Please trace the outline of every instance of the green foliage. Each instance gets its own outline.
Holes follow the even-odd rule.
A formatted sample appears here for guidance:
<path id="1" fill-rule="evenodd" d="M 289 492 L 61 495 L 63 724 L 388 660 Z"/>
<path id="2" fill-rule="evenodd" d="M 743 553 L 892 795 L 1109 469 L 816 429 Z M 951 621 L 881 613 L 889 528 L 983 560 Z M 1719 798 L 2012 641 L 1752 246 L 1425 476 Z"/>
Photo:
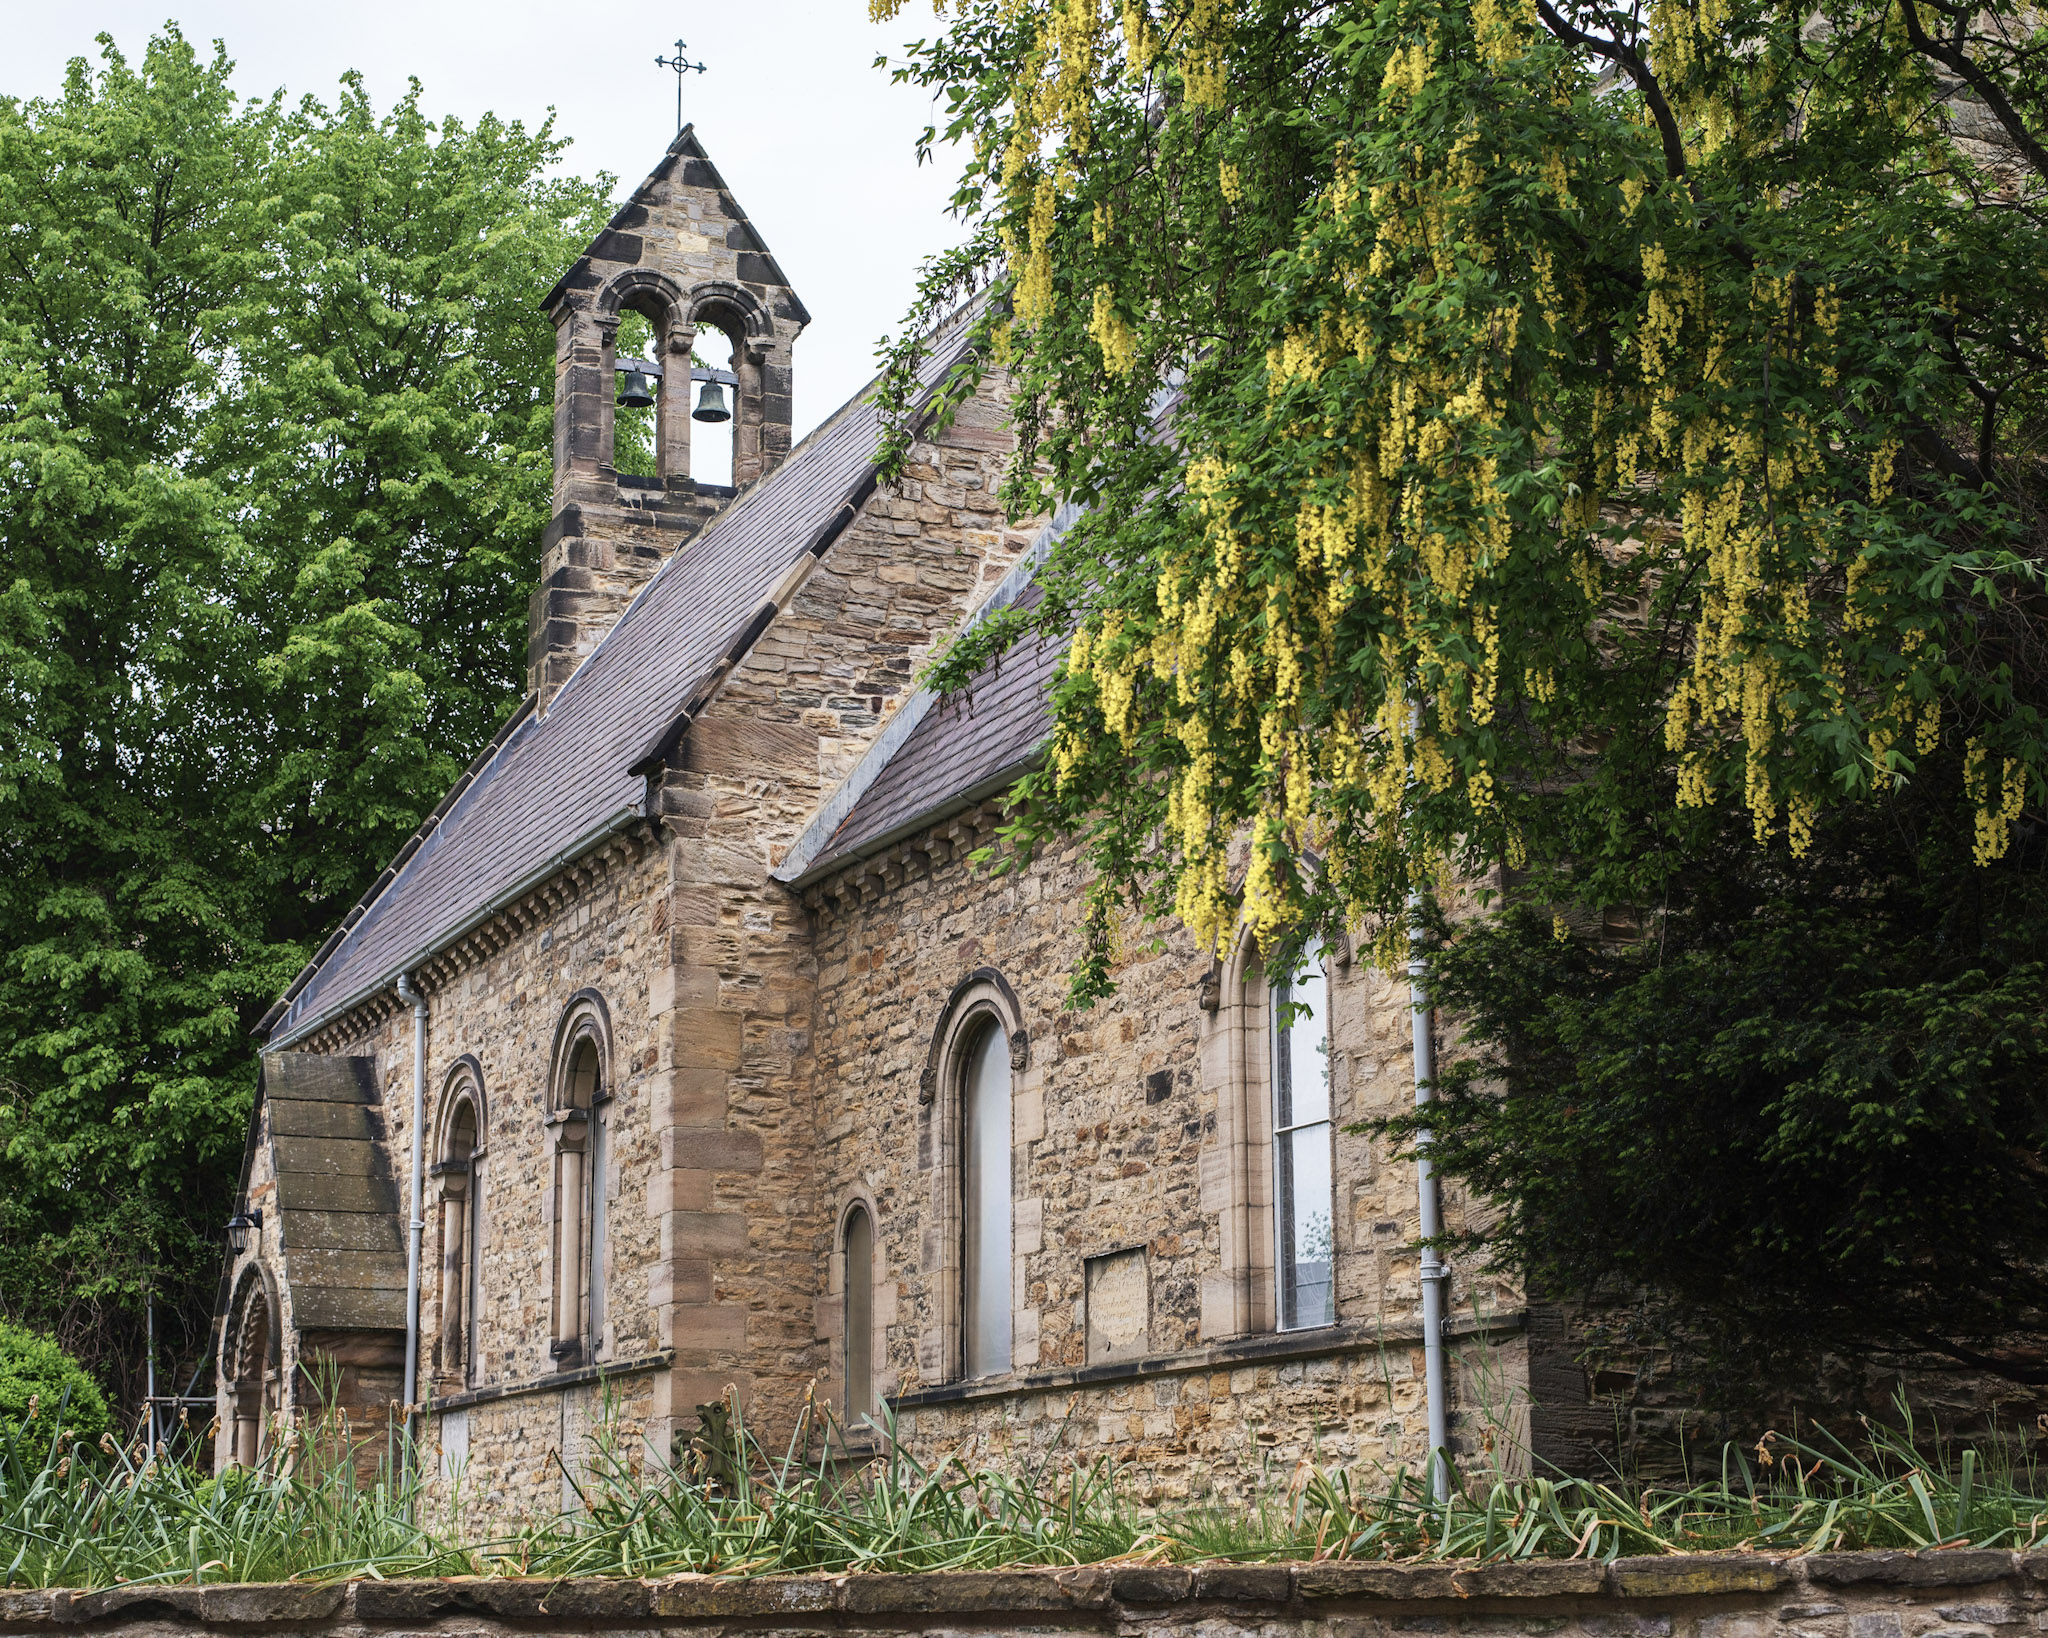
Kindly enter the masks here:
<path id="1" fill-rule="evenodd" d="M 365 1574 L 425 1576 L 464 1573 L 476 1565 L 473 1555 L 448 1548 L 412 1522 L 418 1485 L 387 1460 L 368 1483 L 359 1478 L 353 1461 L 330 1459 L 347 1427 L 330 1419 L 296 1434 L 287 1460 L 206 1477 L 186 1464 L 104 1442 L 101 1447 L 54 1438 L 34 1423 L 13 1434 L 0 1452 L 0 1558 L 7 1587 L 102 1586 L 123 1582 L 210 1583 L 332 1579 Z"/>
<path id="2" fill-rule="evenodd" d="M 1019 511 L 1069 497 L 1091 508 L 1055 547 L 1040 606 L 994 620 L 943 659 L 939 679 L 959 684 L 1026 627 L 1070 638 L 1048 761 L 1021 784 L 1013 863 L 1055 838 L 1082 836 L 1104 883 L 1219 950 L 1244 927 L 1280 951 L 1345 928 L 1399 959 L 1413 893 L 1516 872 L 1533 911 L 1448 945 L 1440 990 L 1483 1052 L 1450 1078 L 1438 1162 L 1505 1207 L 1500 1256 L 1553 1291 L 1642 1291 L 1663 1322 L 1695 1321 L 1723 1377 L 1783 1375 L 1833 1345 L 1869 1358 L 1924 1349 L 2036 1379 L 2044 1326 L 2040 1005 L 2047 952 L 2036 862 L 2003 868 L 2048 788 L 2041 568 L 2048 553 L 2048 24 L 2038 6 L 1590 0 L 967 1 L 898 71 L 946 97 L 945 132 L 973 153 L 958 203 L 980 235 L 927 279 L 922 319 L 975 276 L 993 279 L 985 353 L 1009 368 L 1023 449 L 1008 490 Z M 1621 953 L 1549 940 L 1550 905 L 1670 907 L 1650 948 Z M 1110 965 L 1092 949 L 1074 978 L 1077 1004 L 1105 992 Z M 904 408 L 910 343 L 888 382 Z"/>
<path id="3" fill-rule="evenodd" d="M 0 102 L 0 827 L 0 1281 L 10 1313 L 58 1333 L 89 1360 L 131 1371 L 140 1357 L 140 1293 L 159 1292 L 169 1345 L 189 1356 L 201 1342 L 256 1064 L 247 1030 L 516 699 L 523 685 L 524 596 L 547 503 L 554 346 L 536 302 L 603 210 L 603 187 L 546 177 L 564 143 L 496 120 L 428 122 L 415 89 L 381 116 L 352 77 L 335 103 L 237 100 L 224 54 L 205 61 L 171 28 L 133 66 L 106 40 L 99 69 L 74 61 L 58 99 Z"/>
<path id="4" fill-rule="evenodd" d="M 1634 943 L 1572 933 L 1538 905 L 1446 930 L 1431 956 L 1434 996 L 1456 1015 L 1467 1055 L 1446 1067 L 1429 1120 L 1437 1163 L 1485 1193 L 1500 1211 L 1486 1252 L 1544 1290 L 1595 1295 L 1644 1320 L 1638 1335 L 1681 1336 L 1714 1401 L 1739 1405 L 1777 1385 L 1817 1392 L 1827 1355 L 1869 1369 L 1930 1361 L 2034 1383 L 2048 1381 L 2048 1207 L 2040 1184 L 2048 1154 L 2048 894 L 2044 837 L 2030 826 L 2011 855 L 1987 869 L 1973 863 L 1971 825 L 1929 784 L 1824 818 L 1804 859 L 1754 848 L 1738 818 L 1680 862 Z M 1412 1136 L 1418 1119 L 1388 1123 Z"/>
<path id="5" fill-rule="evenodd" d="M 52 1338 L 0 1321 L 0 1437 L 11 1438 L 22 1432 L 33 1442 L 46 1436 L 61 1443 L 71 1440 L 96 1442 L 110 1427 L 106 1402 L 93 1378 Z"/>
<path id="6" fill-rule="evenodd" d="M 1554 891 L 1654 899 L 1667 861 L 1740 807 L 1755 835 L 1803 847 L 1820 809 L 1935 775 L 1991 860 L 2048 772 L 2048 681 L 2038 660 L 2048 239 L 2042 19 L 2029 5 L 1662 3 L 1649 7 L 1429 0 L 1136 0 L 1114 12 L 1065 0 L 969 0 L 899 71 L 947 99 L 946 134 L 972 149 L 960 205 L 981 230 L 971 249 L 934 267 L 921 317 L 976 274 L 998 282 L 984 325 L 989 357 L 1010 367 L 1022 448 L 1009 493 L 1022 512 L 1066 496 L 1092 508 L 1055 550 L 1041 607 L 991 623 L 939 669 L 958 683 L 1025 625 L 1078 636 L 1056 691 L 1053 756 L 1025 784 L 1019 843 L 1080 831 L 1105 876 L 1213 943 L 1244 923 L 1270 939 L 1363 924 L 1397 941 L 1409 889 L 1500 864 L 1573 872 Z"/>

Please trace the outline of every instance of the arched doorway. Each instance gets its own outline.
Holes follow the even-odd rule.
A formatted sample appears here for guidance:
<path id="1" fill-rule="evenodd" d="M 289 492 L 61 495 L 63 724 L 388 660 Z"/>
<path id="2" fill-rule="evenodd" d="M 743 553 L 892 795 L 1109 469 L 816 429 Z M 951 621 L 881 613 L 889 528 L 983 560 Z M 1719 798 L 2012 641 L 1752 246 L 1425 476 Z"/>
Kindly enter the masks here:
<path id="1" fill-rule="evenodd" d="M 237 1304 L 231 1310 L 231 1322 L 224 1348 L 226 1372 L 229 1387 L 228 1464 L 254 1467 L 267 1455 L 276 1415 L 281 1406 L 278 1330 L 274 1306 L 266 1279 L 254 1269 L 245 1278 Z"/>

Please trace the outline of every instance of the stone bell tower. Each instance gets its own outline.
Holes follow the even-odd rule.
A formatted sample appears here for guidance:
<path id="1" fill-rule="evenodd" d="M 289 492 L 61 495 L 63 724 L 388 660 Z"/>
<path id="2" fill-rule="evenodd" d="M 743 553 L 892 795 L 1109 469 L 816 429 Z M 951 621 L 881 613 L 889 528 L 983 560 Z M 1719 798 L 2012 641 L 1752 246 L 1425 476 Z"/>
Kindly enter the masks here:
<path id="1" fill-rule="evenodd" d="M 689 127 L 684 128 L 653 171 L 544 300 L 557 337 L 552 514 L 543 541 L 540 581 L 529 608 L 528 681 L 543 709 L 667 555 L 681 548 L 736 492 L 780 463 L 791 443 L 791 346 L 810 316 Z M 615 342 L 622 314 L 630 309 L 649 319 L 661 374 L 654 429 L 658 477 L 621 476 L 614 466 Z M 713 332 L 732 344 L 732 484 L 699 483 L 691 473 L 692 348 L 718 359 L 725 349 Z"/>

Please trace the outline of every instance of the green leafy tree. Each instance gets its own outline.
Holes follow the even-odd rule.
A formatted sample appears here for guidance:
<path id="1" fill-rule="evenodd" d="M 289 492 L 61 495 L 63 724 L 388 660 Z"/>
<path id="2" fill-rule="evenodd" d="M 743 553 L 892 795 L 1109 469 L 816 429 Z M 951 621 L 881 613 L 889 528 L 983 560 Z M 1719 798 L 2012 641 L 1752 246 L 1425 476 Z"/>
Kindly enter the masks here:
<path id="1" fill-rule="evenodd" d="M 993 620 L 938 668 L 957 684 L 1029 626 L 1067 638 L 1050 757 L 1020 788 L 1014 856 L 1078 833 L 1098 867 L 1097 920 L 1118 891 L 1219 949 L 1242 928 L 1284 947 L 1344 925 L 1400 950 L 1412 891 L 1515 878 L 1509 914 L 1440 928 L 1438 994 L 1458 1011 L 1476 1057 L 1449 1074 L 1436 1158 L 1505 1213 L 1492 1253 L 1548 1289 L 1617 1296 L 1701 1341 L 1696 1363 L 1723 1396 L 1810 1369 L 1822 1349 L 1861 1363 L 1931 1355 L 2033 1382 L 2048 1333 L 2040 1018 L 2048 937 L 2035 832 L 2048 760 L 2041 569 L 2048 533 L 2048 30 L 2020 0 L 1666 0 L 1626 7 L 1581 0 L 965 0 L 897 71 L 944 97 L 943 135 L 972 153 L 957 203 L 979 235 L 929 273 L 919 319 L 987 279 L 983 356 L 1011 370 L 1023 450 L 1007 492 L 1020 513 L 1071 497 L 1090 509 L 1054 550 L 1040 607 Z M 1645 906 L 1650 942 L 1616 952 L 1552 909 Z M 898 410 L 914 403 L 915 340 L 896 348 L 887 387 Z M 1106 937 L 1074 975 L 1083 1003 L 1109 987 Z"/>
<path id="2" fill-rule="evenodd" d="M 1428 1113 L 1383 1123 L 1403 1138 L 1428 1125 L 1434 1159 L 1496 1202 L 1499 1219 L 1464 1249 L 1520 1272 L 1536 1289 L 1594 1298 L 1594 1328 L 1621 1345 L 1685 1340 L 1679 1372 L 1720 1408 L 1750 1407 L 1774 1391 L 1856 1394 L 1902 1366 L 1992 1373 L 2021 1384 L 2048 1382 L 2048 878 L 2042 833 L 2029 825 L 2005 860 L 1978 866 L 1974 825 L 1936 781 L 1823 815 L 1802 860 L 1782 845 L 1760 852 L 1739 814 L 1670 873 L 1666 899 L 1633 938 L 1606 938 L 1560 924 L 1545 905 L 1443 927 L 1431 955 L 1434 993 L 1457 1020 L 1461 1043 Z"/>
<path id="3" fill-rule="evenodd" d="M 417 88 L 381 117 L 352 78 L 335 105 L 237 99 L 224 50 L 203 61 L 173 28 L 133 66 L 106 39 L 98 72 L 76 60 L 57 99 L 0 104 L 0 995 L 0 1302 L 133 1389 L 145 1291 L 159 1293 L 169 1344 L 189 1362 L 203 1338 L 256 1063 L 247 1030 L 519 695 L 525 597 L 546 500 L 554 349 L 537 300 L 602 209 L 603 186 L 546 178 L 563 145 L 548 129 L 424 119 Z"/>

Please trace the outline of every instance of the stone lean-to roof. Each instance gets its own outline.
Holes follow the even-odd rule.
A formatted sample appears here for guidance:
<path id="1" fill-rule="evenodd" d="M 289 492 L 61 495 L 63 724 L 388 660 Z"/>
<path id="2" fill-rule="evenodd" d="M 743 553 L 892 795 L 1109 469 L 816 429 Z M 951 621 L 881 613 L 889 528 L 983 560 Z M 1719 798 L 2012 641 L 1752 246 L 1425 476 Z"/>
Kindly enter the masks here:
<path id="1" fill-rule="evenodd" d="M 283 1047 L 359 1005 L 598 842 L 644 817 L 649 793 L 644 767 L 670 747 L 725 670 L 757 639 L 809 566 L 853 518 L 876 484 L 880 417 L 865 388 L 662 565 L 613 628 L 556 695 L 545 715 L 522 714 L 396 871 L 301 984 L 270 1034 Z M 928 392 L 965 352 L 970 314 L 963 313 L 931 347 L 922 373 Z"/>
<path id="2" fill-rule="evenodd" d="M 1023 638 L 958 694 L 946 698 L 922 689 L 901 708 L 877 743 L 823 808 L 774 875 L 791 886 L 802 887 L 1008 787 L 1037 760 L 1050 727 L 1047 692 L 1066 642 L 1035 635 Z M 1055 541 L 1079 514 L 1072 506 L 1063 507 L 964 629 L 1011 603 L 1027 609 L 1038 601 L 1033 579 Z"/>
<path id="3" fill-rule="evenodd" d="M 261 1080 L 275 1180 L 274 1222 L 291 1292 L 295 1324 L 301 1329 L 405 1329 L 407 1266 L 398 1192 L 380 1121 L 374 1059 L 293 1053 L 265 1053 Z"/>

